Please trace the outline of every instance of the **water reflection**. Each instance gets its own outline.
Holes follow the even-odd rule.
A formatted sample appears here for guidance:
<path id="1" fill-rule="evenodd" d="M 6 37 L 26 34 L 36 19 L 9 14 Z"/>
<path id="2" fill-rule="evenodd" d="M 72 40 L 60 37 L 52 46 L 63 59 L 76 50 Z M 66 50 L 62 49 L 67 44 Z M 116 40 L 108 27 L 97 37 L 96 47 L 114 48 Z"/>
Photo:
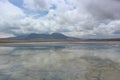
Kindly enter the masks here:
<path id="1" fill-rule="evenodd" d="M 74 44 L 62 43 L 38 43 L 18 44 L 0 44 L 0 80 L 119 80 L 120 76 L 120 52 L 119 48 L 120 43 L 118 42 L 114 43 L 78 43 Z"/>
<path id="2" fill-rule="evenodd" d="M 88 70 L 86 74 L 85 73 L 85 78 L 88 80 L 118 80 L 120 77 L 119 78 L 120 74 L 120 65 L 117 65 L 120 63 L 117 63 L 109 59 L 102 59 L 98 57 L 92 56 L 86 56 L 82 57 L 82 58 L 87 61 L 89 66 L 88 65 Z"/>

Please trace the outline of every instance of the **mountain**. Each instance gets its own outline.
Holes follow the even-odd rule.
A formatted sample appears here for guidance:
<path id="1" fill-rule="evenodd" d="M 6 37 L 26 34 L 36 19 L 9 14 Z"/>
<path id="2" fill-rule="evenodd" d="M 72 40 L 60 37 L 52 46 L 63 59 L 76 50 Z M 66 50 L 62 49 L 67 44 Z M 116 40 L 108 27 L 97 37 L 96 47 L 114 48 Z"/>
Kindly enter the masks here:
<path id="1" fill-rule="evenodd" d="M 0 39 L 0 43 L 9 43 L 24 42 L 59 42 L 63 41 L 72 42 L 78 42 L 82 41 L 87 42 L 91 41 L 92 42 L 97 41 L 101 42 L 102 41 L 120 41 L 120 38 L 116 38 L 106 39 L 82 39 L 70 37 L 60 33 L 45 34 L 41 34 L 33 33 L 31 34 L 21 35 L 19 36 L 7 38 L 2 38 Z"/>
<path id="2" fill-rule="evenodd" d="M 7 39 L 12 40 L 32 40 L 45 39 L 72 39 L 74 38 L 70 37 L 64 35 L 60 33 L 46 34 L 41 34 L 31 33 L 33 34 L 23 35 L 22 35 L 14 37 L 7 38 Z"/>

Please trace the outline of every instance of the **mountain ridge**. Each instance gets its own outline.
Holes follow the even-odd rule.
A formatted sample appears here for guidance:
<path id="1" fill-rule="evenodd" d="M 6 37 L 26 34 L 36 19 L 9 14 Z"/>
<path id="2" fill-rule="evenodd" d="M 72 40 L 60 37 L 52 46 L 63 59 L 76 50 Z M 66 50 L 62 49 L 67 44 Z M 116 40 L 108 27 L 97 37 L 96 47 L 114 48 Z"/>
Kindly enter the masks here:
<path id="1" fill-rule="evenodd" d="M 45 34 L 43 34 L 32 33 L 30 34 L 20 35 L 15 37 L 5 38 L 0 38 L 0 43 L 17 43 L 21 42 L 19 43 L 24 42 L 82 42 L 80 41 L 85 42 L 90 42 L 88 41 L 93 42 L 94 42 L 98 41 L 96 42 L 100 41 L 98 42 L 103 41 L 120 41 L 120 38 L 116 38 L 102 39 L 88 39 L 78 38 L 70 37 L 60 33 Z"/>
<path id="2" fill-rule="evenodd" d="M 63 34 L 59 33 L 46 34 L 42 34 L 32 33 L 30 34 L 22 35 L 14 37 L 6 38 L 3 39 L 16 40 L 28 40 L 41 39 L 76 39 L 78 38 L 69 37 Z"/>

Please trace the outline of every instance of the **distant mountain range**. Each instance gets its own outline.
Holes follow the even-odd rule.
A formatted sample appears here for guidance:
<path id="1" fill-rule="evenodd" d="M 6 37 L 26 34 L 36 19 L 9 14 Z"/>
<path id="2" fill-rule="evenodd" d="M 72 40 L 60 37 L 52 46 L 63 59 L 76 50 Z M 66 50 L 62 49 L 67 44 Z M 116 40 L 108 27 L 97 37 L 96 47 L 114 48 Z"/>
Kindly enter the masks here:
<path id="1" fill-rule="evenodd" d="M 43 34 L 31 33 L 33 34 L 22 35 L 14 37 L 7 38 L 7 39 L 12 40 L 35 40 L 38 39 L 36 40 L 41 39 L 74 39 L 76 38 L 69 37 L 64 35 L 60 33 L 56 33 L 48 34 Z"/>
<path id="2" fill-rule="evenodd" d="M 0 43 L 6 43 L 13 42 L 11 43 L 18 42 L 55 42 L 68 41 L 72 42 L 87 41 L 120 41 L 120 38 L 116 38 L 106 39 L 83 39 L 71 37 L 65 35 L 60 33 L 45 34 L 41 34 L 33 33 L 31 34 L 27 34 L 14 37 L 6 38 L 2 38 L 0 39 Z"/>

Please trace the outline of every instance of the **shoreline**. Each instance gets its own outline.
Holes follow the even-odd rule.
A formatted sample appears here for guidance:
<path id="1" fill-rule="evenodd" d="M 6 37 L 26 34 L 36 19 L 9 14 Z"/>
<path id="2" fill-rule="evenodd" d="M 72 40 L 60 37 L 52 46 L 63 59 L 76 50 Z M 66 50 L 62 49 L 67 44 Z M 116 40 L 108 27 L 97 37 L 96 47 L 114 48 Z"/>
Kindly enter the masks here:
<path id="1" fill-rule="evenodd" d="M 120 40 L 3 40 L 1 41 L 0 39 L 0 44 L 5 43 L 35 43 L 33 42 L 37 43 L 48 42 L 52 42 L 50 43 L 55 42 L 59 42 L 72 43 L 87 43 L 87 42 L 91 43 L 98 42 L 120 42 Z"/>

